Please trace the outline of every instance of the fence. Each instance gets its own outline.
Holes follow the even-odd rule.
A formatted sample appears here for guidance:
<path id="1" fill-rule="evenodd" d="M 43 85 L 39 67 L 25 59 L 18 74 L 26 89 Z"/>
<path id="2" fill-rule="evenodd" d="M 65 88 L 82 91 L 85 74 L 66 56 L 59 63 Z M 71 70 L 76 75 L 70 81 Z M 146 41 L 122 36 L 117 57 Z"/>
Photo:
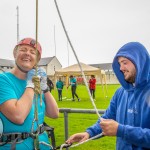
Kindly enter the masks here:
<path id="1" fill-rule="evenodd" d="M 68 134 L 69 136 L 68 131 L 68 113 L 85 113 L 94 114 L 97 112 L 93 109 L 78 109 L 64 108 L 60 108 L 59 111 L 60 113 L 64 113 L 64 124 L 65 136 L 65 140 L 69 139 L 68 138 Z M 105 110 L 98 110 L 99 114 L 104 114 Z M 65 149 L 68 150 L 68 148 Z"/>

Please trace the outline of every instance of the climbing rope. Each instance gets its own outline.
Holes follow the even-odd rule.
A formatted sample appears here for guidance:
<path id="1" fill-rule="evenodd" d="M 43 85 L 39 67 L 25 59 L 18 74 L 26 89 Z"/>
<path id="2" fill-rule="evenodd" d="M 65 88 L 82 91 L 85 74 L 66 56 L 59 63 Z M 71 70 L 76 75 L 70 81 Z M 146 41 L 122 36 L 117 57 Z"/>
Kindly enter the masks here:
<path id="1" fill-rule="evenodd" d="M 40 84 L 40 78 L 37 76 L 33 76 L 32 81 L 34 84 L 34 90 L 35 94 L 40 94 L 41 93 Z"/>
<path id="2" fill-rule="evenodd" d="M 95 110 L 97 115 L 98 115 L 99 118 L 101 118 L 100 113 L 99 115 L 98 110 L 91 95 L 88 85 L 87 81 L 86 80 L 85 75 L 83 71 L 82 67 L 80 63 L 76 53 L 70 39 L 65 27 L 63 20 L 61 16 L 61 13 L 60 13 L 58 5 L 56 0 L 54 0 L 57 11 L 62 25 L 66 36 L 71 48 L 78 63 L 79 67 L 81 71 L 82 76 L 84 80 L 84 82 L 86 86 L 88 93 L 89 96 L 93 106 Z M 89 138 L 89 139 L 75 145 L 70 146 L 70 147 L 74 147 L 80 145 L 93 139 L 95 139 L 99 137 L 103 137 L 104 136 L 101 132 L 101 134 L 99 134 L 91 138 Z M 61 148 L 60 146 L 60 150 L 64 147 L 62 146 L 66 146 L 65 142 L 64 145 L 63 143 Z"/>
<path id="3" fill-rule="evenodd" d="M 99 114 L 93 99 L 92 97 L 89 89 L 88 86 L 85 76 L 85 75 L 82 68 L 75 51 L 73 46 L 71 42 L 67 32 L 64 24 L 58 7 L 57 2 L 58 1 L 54 0 L 57 11 L 59 15 L 59 17 L 61 21 L 65 34 L 70 45 L 75 57 L 77 61 L 83 77 L 84 81 L 85 84 L 91 101 L 94 108 L 99 118 L 101 117 L 100 114 Z M 38 97 L 39 93 L 41 96 L 40 81 L 40 80 L 38 76 L 37 75 L 37 66 L 34 68 L 36 69 L 36 73 L 32 80 L 35 86 L 34 91 L 36 96 L 35 105 L 34 119 L 32 123 L 32 129 L 31 127 L 32 132 L 31 130 L 32 133 L 34 128 L 34 123 L 36 122 L 39 129 L 38 116 Z M 38 0 L 36 0 L 36 39 L 35 37 L 36 41 L 36 51 L 37 57 L 38 55 L 37 45 L 38 41 Z M 39 143 L 41 143 L 48 146 L 52 148 L 49 144 L 41 142 L 39 142 L 38 136 L 38 132 L 35 136 L 36 138 L 34 140 L 34 146 L 36 150 L 39 150 Z M 102 132 L 101 134 L 98 135 L 82 142 L 71 146 L 72 147 L 74 147 L 89 141 L 93 139 L 95 139 L 103 136 Z M 60 148 L 61 149 L 67 144 L 62 144 Z M 37 63 L 38 61 L 38 57 L 37 58 Z"/>
<path id="4" fill-rule="evenodd" d="M 81 71 L 82 77 L 83 75 L 84 82 L 86 86 L 90 99 L 97 114 L 99 118 L 101 117 L 100 114 L 99 114 L 93 99 L 91 95 L 90 91 L 88 87 L 88 84 L 86 80 L 85 75 L 84 73 L 81 65 L 78 58 L 73 46 L 67 32 L 62 18 L 60 13 L 58 5 L 56 0 L 54 0 L 57 11 L 62 25 L 66 36 L 71 48 L 78 63 L 79 67 Z"/>
<path id="5" fill-rule="evenodd" d="M 76 147 L 82 144 L 90 141 L 95 139 L 103 137 L 104 136 L 101 132 L 101 134 L 99 134 L 95 136 L 84 141 L 73 145 L 69 144 L 67 144 L 65 143 L 60 146 L 60 150 L 62 150 L 64 148 L 71 147 L 69 148 Z"/>
<path id="6" fill-rule="evenodd" d="M 37 75 L 37 64 L 36 64 L 35 68 L 36 72 L 35 70 L 35 75 L 32 79 L 32 80 L 34 84 L 35 99 L 34 104 L 35 108 L 34 113 L 34 120 L 33 120 L 31 129 L 31 133 L 33 133 L 34 129 L 34 123 L 38 124 L 37 125 L 37 131 L 39 131 L 39 127 L 38 116 L 38 96 L 40 93 L 40 103 L 42 106 L 41 92 L 40 83 L 40 79 Z M 37 55 L 36 59 L 37 59 L 36 61 L 38 62 L 38 52 L 37 48 L 38 42 L 38 0 L 36 0 L 36 39 L 35 37 L 36 41 L 36 57 Z M 39 133 L 37 133 L 33 136 L 35 136 L 34 142 L 34 146 L 35 150 L 39 150 L 39 136 L 38 138 Z"/>

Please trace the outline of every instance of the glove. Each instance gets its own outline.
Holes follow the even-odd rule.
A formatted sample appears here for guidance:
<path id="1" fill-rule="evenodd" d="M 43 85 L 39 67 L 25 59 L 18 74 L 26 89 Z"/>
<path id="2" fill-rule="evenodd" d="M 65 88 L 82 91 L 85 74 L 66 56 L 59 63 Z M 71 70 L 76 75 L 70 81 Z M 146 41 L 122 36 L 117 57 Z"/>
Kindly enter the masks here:
<path id="1" fill-rule="evenodd" d="M 33 76 L 35 76 L 35 69 L 31 69 L 27 74 L 27 79 L 26 77 L 27 83 L 26 88 L 31 87 L 29 88 L 34 88 L 34 83 L 32 81 Z"/>
<path id="2" fill-rule="evenodd" d="M 40 76 L 40 86 L 42 91 L 44 91 L 48 89 L 47 80 L 47 76 L 44 68 L 38 68 L 38 76 Z"/>

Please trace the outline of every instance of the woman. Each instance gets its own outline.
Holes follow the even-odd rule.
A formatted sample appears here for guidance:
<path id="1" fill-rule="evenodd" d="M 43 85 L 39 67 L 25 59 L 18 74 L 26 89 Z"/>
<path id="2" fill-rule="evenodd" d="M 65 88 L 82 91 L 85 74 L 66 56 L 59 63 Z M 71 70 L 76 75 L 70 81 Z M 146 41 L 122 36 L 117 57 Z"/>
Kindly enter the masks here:
<path id="1" fill-rule="evenodd" d="M 57 118 L 59 114 L 58 106 L 54 98 L 49 91 L 47 84 L 47 78 L 46 74 L 44 70 L 40 68 L 36 70 L 34 69 L 41 57 L 42 51 L 41 47 L 39 43 L 36 44 L 35 40 L 31 38 L 25 38 L 18 43 L 15 47 L 13 52 L 16 65 L 11 71 L 6 73 L 0 74 L 0 117 L 2 121 L 3 127 L 3 134 L 0 140 L 0 149 L 3 150 L 17 149 L 18 150 L 22 149 L 23 150 L 44 149 L 50 149 L 48 145 L 38 144 L 42 142 L 49 144 L 47 133 L 43 131 L 43 125 L 45 114 L 49 117 L 53 118 Z M 34 89 L 35 86 L 32 80 L 36 73 L 40 80 L 40 88 L 38 88 L 42 90 L 42 99 L 39 94 L 35 94 Z"/>

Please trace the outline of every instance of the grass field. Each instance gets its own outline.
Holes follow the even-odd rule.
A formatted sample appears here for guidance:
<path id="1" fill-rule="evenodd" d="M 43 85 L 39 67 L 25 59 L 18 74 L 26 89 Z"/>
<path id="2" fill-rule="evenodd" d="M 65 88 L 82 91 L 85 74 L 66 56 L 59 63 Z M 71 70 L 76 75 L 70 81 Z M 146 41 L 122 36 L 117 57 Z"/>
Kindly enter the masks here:
<path id="1" fill-rule="evenodd" d="M 77 93 L 79 96 L 81 100 L 79 103 L 76 99 L 76 101 L 71 101 L 71 91 L 70 89 L 66 90 L 65 86 L 63 92 L 63 97 L 64 97 L 63 101 L 58 101 L 57 91 L 55 90 L 52 91 L 53 96 L 55 97 L 58 104 L 59 108 L 70 108 L 89 109 L 93 109 L 93 106 L 90 100 L 86 87 L 83 85 L 78 85 L 77 89 Z M 69 136 L 73 134 L 78 132 L 82 132 L 86 130 L 86 128 L 90 126 L 96 122 L 98 118 L 97 114 L 79 114 L 81 113 L 76 114 L 70 113 L 68 116 Z M 69 149 L 76 150 L 115 150 L 115 137 L 103 137 L 103 138 L 91 141 L 77 147 L 71 148 Z M 107 90 L 108 88 L 108 92 L 107 95 L 102 92 L 103 91 L 101 85 L 97 85 L 96 92 L 96 99 L 95 103 L 97 108 L 100 109 L 105 109 L 109 106 L 110 100 L 116 90 L 120 85 L 108 85 Z M 64 129 L 64 116 L 61 112 L 60 115 L 58 119 L 53 119 L 45 118 L 45 122 L 51 126 L 53 126 L 55 129 L 56 146 L 63 144 L 65 142 Z"/>

